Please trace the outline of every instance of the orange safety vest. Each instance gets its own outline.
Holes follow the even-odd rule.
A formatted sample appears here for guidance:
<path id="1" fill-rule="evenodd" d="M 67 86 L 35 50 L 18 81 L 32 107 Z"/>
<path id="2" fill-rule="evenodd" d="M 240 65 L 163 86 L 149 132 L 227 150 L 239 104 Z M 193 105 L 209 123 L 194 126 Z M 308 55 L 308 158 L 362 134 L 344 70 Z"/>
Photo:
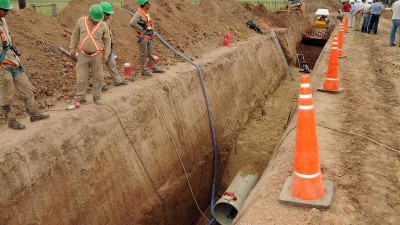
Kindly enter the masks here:
<path id="1" fill-rule="evenodd" d="M 93 29 L 92 31 L 89 30 L 88 21 L 88 17 L 85 17 L 85 23 L 87 34 L 88 34 L 81 43 L 81 44 L 78 45 L 77 49 L 83 54 L 89 56 L 94 56 L 98 54 L 99 53 L 104 53 L 105 51 L 100 49 L 97 44 L 94 38 L 93 39 L 93 35 L 98 29 L 101 26 L 102 22 L 102 21 L 97 24 Z M 89 54 L 86 53 L 82 50 L 83 46 L 89 38 L 91 39 L 96 49 L 95 53 Z"/>
<path id="2" fill-rule="evenodd" d="M 145 19 L 146 25 L 147 27 L 151 27 L 152 25 L 152 20 L 151 20 L 149 15 L 141 8 L 138 9 L 138 10 Z M 144 39 L 153 39 L 155 35 L 149 34 L 145 36 Z M 137 36 L 140 38 L 142 38 L 143 32 L 139 32 L 138 31 Z"/>

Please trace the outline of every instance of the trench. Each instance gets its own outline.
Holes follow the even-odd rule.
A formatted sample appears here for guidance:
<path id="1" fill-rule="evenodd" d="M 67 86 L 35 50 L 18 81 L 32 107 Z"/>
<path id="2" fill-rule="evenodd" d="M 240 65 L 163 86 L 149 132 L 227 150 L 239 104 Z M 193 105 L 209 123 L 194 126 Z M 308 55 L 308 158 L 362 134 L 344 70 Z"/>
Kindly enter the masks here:
<path id="1" fill-rule="evenodd" d="M 70 113 L 55 112 L 49 121 L 32 125 L 35 133 L 0 132 L 2 150 L 0 154 L 0 185 L 4 191 L 0 194 L 0 223 L 19 224 L 41 223 L 46 224 L 163 224 L 196 224 L 199 214 L 188 186 L 187 178 L 191 183 L 193 193 L 201 209 L 206 209 L 209 204 L 212 170 L 212 150 L 207 113 L 195 69 L 183 64 L 179 64 L 168 71 L 169 75 L 135 83 L 105 96 L 103 106 L 88 105 Z M 257 36 L 228 48 L 218 49 L 199 61 L 204 74 L 213 111 L 219 151 L 218 198 L 236 173 L 244 164 L 253 164 L 260 175 L 265 168 L 287 121 L 288 114 L 296 104 L 299 74 L 295 72 L 295 82 L 288 78 L 273 42 L 269 36 Z M 305 28 L 282 29 L 277 33 L 287 58 L 292 62 L 296 55 L 296 47 Z M 187 171 L 187 176 L 183 173 L 182 163 Z"/>

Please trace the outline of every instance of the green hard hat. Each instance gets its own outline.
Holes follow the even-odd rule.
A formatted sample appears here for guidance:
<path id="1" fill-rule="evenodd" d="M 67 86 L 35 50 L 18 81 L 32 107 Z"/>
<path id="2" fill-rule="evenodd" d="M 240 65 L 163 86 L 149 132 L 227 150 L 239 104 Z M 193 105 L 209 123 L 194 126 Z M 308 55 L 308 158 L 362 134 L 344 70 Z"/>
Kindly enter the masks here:
<path id="1" fill-rule="evenodd" d="M 13 7 L 10 3 L 9 0 L 0 0 L 0 7 L 1 9 L 5 9 L 9 10 L 13 9 Z"/>
<path id="2" fill-rule="evenodd" d="M 104 18 L 103 11 L 102 7 L 99 5 L 95 4 L 91 6 L 89 10 L 89 14 L 92 19 L 97 22 L 103 21 Z"/>
<path id="3" fill-rule="evenodd" d="M 110 3 L 108 2 L 101 2 L 100 5 L 102 8 L 104 13 L 111 14 L 115 13 L 114 12 L 112 9 L 112 7 Z"/>
<path id="4" fill-rule="evenodd" d="M 147 3 L 149 1 L 147 0 L 138 0 L 138 4 L 141 6 Z"/>

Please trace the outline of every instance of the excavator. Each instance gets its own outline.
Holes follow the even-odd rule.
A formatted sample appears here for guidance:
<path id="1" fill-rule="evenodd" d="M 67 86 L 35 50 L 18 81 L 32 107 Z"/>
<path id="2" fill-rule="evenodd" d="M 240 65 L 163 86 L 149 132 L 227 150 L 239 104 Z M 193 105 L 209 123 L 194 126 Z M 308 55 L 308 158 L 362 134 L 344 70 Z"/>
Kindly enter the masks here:
<path id="1" fill-rule="evenodd" d="M 282 11 L 287 11 L 289 13 L 295 13 L 299 14 L 304 15 L 305 12 L 306 2 L 305 0 L 289 0 L 284 8 L 284 10 L 279 10 Z"/>

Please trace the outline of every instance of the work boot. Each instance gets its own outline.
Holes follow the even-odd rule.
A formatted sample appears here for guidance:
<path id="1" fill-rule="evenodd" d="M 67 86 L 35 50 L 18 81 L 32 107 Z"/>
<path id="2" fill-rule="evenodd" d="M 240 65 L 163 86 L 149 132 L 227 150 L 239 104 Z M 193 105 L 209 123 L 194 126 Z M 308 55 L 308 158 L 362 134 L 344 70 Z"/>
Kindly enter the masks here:
<path id="1" fill-rule="evenodd" d="M 151 76 L 151 72 L 148 70 L 144 70 L 146 71 L 142 71 L 141 74 L 141 75 L 146 76 Z"/>
<path id="2" fill-rule="evenodd" d="M 99 99 L 95 99 L 94 102 L 96 105 L 102 105 L 102 101 Z"/>
<path id="3" fill-rule="evenodd" d="M 8 122 L 8 127 L 15 130 L 24 130 L 26 127 L 20 123 L 15 119 L 10 119 Z"/>
<path id="4" fill-rule="evenodd" d="M 151 70 L 154 72 L 152 73 L 164 73 L 166 72 L 158 68 L 156 69 Z"/>
<path id="5" fill-rule="evenodd" d="M 102 92 L 105 92 L 109 90 L 108 86 L 105 84 L 106 85 L 102 85 Z"/>
<path id="6" fill-rule="evenodd" d="M 30 112 L 30 121 L 33 122 L 34 122 L 47 119 L 50 117 L 48 114 L 38 113 L 40 112 L 36 112 L 31 114 Z"/>
<path id="7" fill-rule="evenodd" d="M 126 85 L 129 83 L 125 80 L 123 80 L 119 83 L 114 85 L 117 86 L 121 86 Z"/>

